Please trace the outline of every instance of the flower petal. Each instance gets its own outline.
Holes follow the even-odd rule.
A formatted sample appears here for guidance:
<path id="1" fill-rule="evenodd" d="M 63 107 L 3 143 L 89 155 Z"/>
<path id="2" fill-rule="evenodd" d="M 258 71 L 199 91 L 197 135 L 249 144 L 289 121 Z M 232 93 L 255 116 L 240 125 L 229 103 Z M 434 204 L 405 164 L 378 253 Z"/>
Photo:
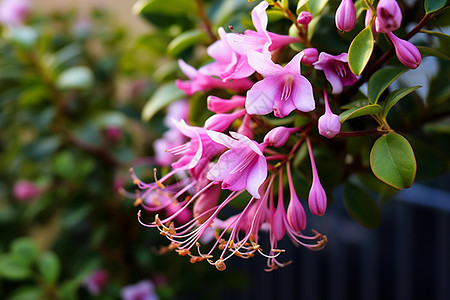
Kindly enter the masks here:
<path id="1" fill-rule="evenodd" d="M 296 109 L 301 110 L 299 111 L 307 112 L 311 111 L 315 109 L 315 104 L 312 87 L 310 82 L 304 77 L 300 75 L 296 75 L 294 78 L 294 84 L 291 96 L 294 105 Z"/>
<path id="2" fill-rule="evenodd" d="M 178 64 L 183 73 L 190 79 L 192 80 L 196 78 L 198 75 L 198 71 L 193 67 L 188 64 L 181 59 L 179 59 L 178 62 Z"/>
<path id="3" fill-rule="evenodd" d="M 249 65 L 259 73 L 265 77 L 274 76 L 285 72 L 283 68 L 279 65 L 275 64 L 272 60 L 269 52 L 265 53 L 261 53 L 256 51 L 250 51 L 247 55 Z"/>
<path id="4" fill-rule="evenodd" d="M 259 156 L 258 159 L 255 164 L 250 171 L 247 178 L 247 190 L 251 195 L 257 199 L 261 198 L 260 197 L 258 190 L 263 183 L 264 181 L 267 177 L 267 162 L 265 157 L 263 156 Z"/>
<path id="5" fill-rule="evenodd" d="M 281 98 L 280 86 L 281 83 L 278 77 L 268 77 L 254 84 L 252 88 L 247 92 L 247 96 L 245 106 L 247 113 L 250 114 L 264 115 L 269 113 L 273 111 L 274 99 Z"/>
<path id="6" fill-rule="evenodd" d="M 301 74 L 301 67 L 300 62 L 303 56 L 304 56 L 304 52 L 302 51 L 301 51 L 293 57 L 289 63 L 284 67 L 284 70 L 292 74 L 293 75 L 297 75 Z"/>

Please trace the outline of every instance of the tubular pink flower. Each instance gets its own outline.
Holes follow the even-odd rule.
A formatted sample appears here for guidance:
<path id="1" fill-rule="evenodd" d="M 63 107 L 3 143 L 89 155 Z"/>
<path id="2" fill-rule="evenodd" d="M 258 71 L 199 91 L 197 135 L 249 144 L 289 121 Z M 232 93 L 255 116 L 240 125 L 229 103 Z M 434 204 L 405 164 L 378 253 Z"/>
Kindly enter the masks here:
<path id="1" fill-rule="evenodd" d="M 230 114 L 216 114 L 207 119 L 205 122 L 204 128 L 208 130 L 219 131 L 217 132 L 222 132 L 228 128 L 234 121 L 244 116 L 246 112 L 244 109 Z"/>
<path id="2" fill-rule="evenodd" d="M 25 20 L 31 9 L 31 4 L 29 0 L 3 0 L 0 4 L 0 23 L 8 27 L 13 27 L 20 26 L 24 24 Z"/>
<path id="3" fill-rule="evenodd" d="M 416 69 L 420 65 L 421 61 L 421 55 L 419 50 L 411 43 L 405 40 L 399 38 L 395 36 L 392 32 L 388 32 L 387 34 L 391 40 L 394 45 L 397 57 L 401 63 L 407 67 L 412 69 Z"/>
<path id="4" fill-rule="evenodd" d="M 158 297 L 155 292 L 153 283 L 149 280 L 144 280 L 134 284 L 125 286 L 121 291 L 121 296 L 123 300 L 134 300 L 138 299 L 143 300 L 158 300 Z"/>
<path id="5" fill-rule="evenodd" d="M 210 169 L 207 175 L 207 179 L 217 182 L 222 182 L 222 189 L 228 189 L 232 191 L 239 191 L 245 189 L 254 197 L 257 199 L 261 197 L 258 191 L 260 187 L 267 177 L 267 161 L 263 154 L 264 147 L 251 140 L 245 136 L 234 132 L 230 132 L 231 137 L 221 133 L 213 131 L 208 131 L 208 135 L 217 143 L 218 143 L 230 149 L 220 156 L 218 161 L 214 167 Z"/>
<path id="6" fill-rule="evenodd" d="M 279 175 L 279 187 L 278 200 L 277 207 L 275 211 L 272 210 L 271 225 L 271 232 L 276 241 L 280 241 L 284 236 L 286 233 L 286 227 L 285 220 L 287 219 L 286 212 L 284 207 L 284 203 L 282 189 L 283 184 L 282 181 L 282 172 L 280 172 Z"/>
<path id="7" fill-rule="evenodd" d="M 247 114 L 243 117 L 242 123 L 238 129 L 238 133 L 243 135 L 249 138 L 249 139 L 253 139 L 254 137 L 253 131 L 251 127 L 251 116 Z"/>
<path id="8" fill-rule="evenodd" d="M 305 27 L 310 23 L 312 19 L 312 15 L 311 13 L 306 11 L 302 11 L 299 15 L 297 19 L 297 22 L 300 24 L 305 26 Z"/>
<path id="9" fill-rule="evenodd" d="M 402 19 L 402 13 L 400 8 L 396 0 L 380 0 L 377 6 L 377 14 L 374 22 L 376 31 L 379 32 L 386 33 L 397 30 L 400 27 Z"/>
<path id="10" fill-rule="evenodd" d="M 260 53 L 252 50 L 248 55 L 250 65 L 259 73 L 266 78 L 254 84 L 252 88 L 247 92 L 246 109 L 249 114 L 265 115 L 273 111 L 276 117 L 284 117 L 296 109 L 305 112 L 313 111 L 315 107 L 311 83 L 300 74 L 300 61 L 303 56 L 303 52 L 298 53 L 285 67 L 276 64 L 271 60 L 270 53 Z"/>
<path id="11" fill-rule="evenodd" d="M 200 224 L 204 223 L 213 213 L 211 209 L 217 205 L 222 190 L 219 185 L 215 185 L 209 189 L 205 192 L 199 196 L 193 207 L 193 213 L 194 217 L 197 217 L 197 222 Z"/>
<path id="12" fill-rule="evenodd" d="M 302 51 L 304 54 L 301 60 L 301 63 L 305 65 L 310 66 L 314 64 L 314 63 L 318 61 L 318 50 L 315 48 L 307 48 Z"/>
<path id="13" fill-rule="evenodd" d="M 287 128 L 283 126 L 279 126 L 279 127 L 274 128 L 268 132 L 264 138 L 264 143 L 268 146 L 278 147 L 282 147 L 287 141 L 292 133 L 296 132 L 298 128 Z"/>
<path id="14" fill-rule="evenodd" d="M 311 212 L 315 215 L 322 215 L 325 213 L 327 205 L 327 197 L 325 191 L 322 186 L 320 181 L 316 167 L 312 150 L 311 145 L 307 138 L 307 144 L 310 157 L 313 177 L 312 184 L 309 194 L 308 201 L 309 207 Z"/>
<path id="15" fill-rule="evenodd" d="M 342 53 L 339 55 L 335 56 L 322 52 L 319 56 L 319 60 L 313 64 L 315 69 L 323 70 L 326 78 L 331 85 L 333 94 L 338 94 L 342 92 L 344 86 L 351 85 L 356 82 L 357 78 L 351 71 L 348 62 L 348 53 Z"/>
<path id="16" fill-rule="evenodd" d="M 180 80 L 176 80 L 175 85 L 176 83 L 177 88 L 185 92 L 188 97 L 200 91 L 204 92 L 214 88 L 229 89 L 239 92 L 247 91 L 254 83 L 247 78 L 238 79 L 226 82 L 224 82 L 218 78 L 208 76 L 203 74 L 197 70 L 180 59 L 178 62 L 180 68 L 183 72 L 189 79 L 184 81 Z"/>
<path id="17" fill-rule="evenodd" d="M 100 269 L 93 272 L 92 273 L 84 279 L 83 284 L 91 295 L 97 295 L 101 292 L 108 282 L 108 274 L 105 270 L 101 269 Z"/>
<path id="18" fill-rule="evenodd" d="M 14 196 L 18 202 L 30 202 L 34 200 L 39 197 L 41 193 L 41 189 L 34 184 L 33 182 L 26 180 L 20 180 L 14 184 L 13 193 Z"/>
<path id="19" fill-rule="evenodd" d="M 336 26 L 339 30 L 348 32 L 352 30 L 354 27 L 356 23 L 356 10 L 354 4 L 352 0 L 342 0 L 336 12 L 335 16 L 335 20 Z"/>
<path id="20" fill-rule="evenodd" d="M 325 112 L 324 115 L 323 115 L 319 118 L 318 123 L 319 134 L 330 139 L 331 138 L 335 137 L 340 131 L 341 125 L 339 118 L 339 116 L 333 113 L 330 108 L 326 91 L 326 89 L 324 89 Z"/>
<path id="21" fill-rule="evenodd" d="M 268 18 L 266 12 L 268 5 L 267 1 L 263 1 L 252 10 L 252 21 L 256 30 L 257 31 L 247 30 L 242 34 L 235 33 L 227 34 L 227 38 L 231 47 L 236 52 L 241 55 L 246 56 L 248 52 L 252 50 L 260 52 L 262 51 L 264 47 L 268 47 L 268 51 L 273 51 L 291 43 L 299 42 L 299 38 L 276 34 L 267 31 Z"/>
<path id="22" fill-rule="evenodd" d="M 207 51 L 208 55 L 214 59 L 215 61 L 200 68 L 199 70 L 202 74 L 216 76 L 220 77 L 225 82 L 234 79 L 246 78 L 255 72 L 248 64 L 247 57 L 236 52 L 230 45 L 227 36 L 231 35 L 231 33 L 227 34 L 221 26 L 218 31 L 220 39 L 208 47 Z"/>
<path id="23" fill-rule="evenodd" d="M 217 113 L 225 113 L 234 109 L 238 108 L 242 108 L 245 106 L 245 102 L 246 98 L 242 96 L 237 95 L 233 96 L 228 100 L 224 99 L 214 96 L 210 95 L 207 99 L 207 106 L 209 110 L 214 112 Z"/>

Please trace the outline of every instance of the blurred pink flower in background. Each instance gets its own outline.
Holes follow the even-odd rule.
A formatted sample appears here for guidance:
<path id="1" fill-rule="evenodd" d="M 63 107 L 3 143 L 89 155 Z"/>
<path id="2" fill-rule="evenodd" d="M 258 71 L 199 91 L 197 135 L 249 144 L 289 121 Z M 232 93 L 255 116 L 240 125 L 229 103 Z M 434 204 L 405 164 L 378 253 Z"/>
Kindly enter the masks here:
<path id="1" fill-rule="evenodd" d="M 27 16 L 31 9 L 31 4 L 29 0 L 3 0 L 0 4 L 0 23 L 6 26 L 11 27 L 19 26 L 23 24 Z"/>
<path id="2" fill-rule="evenodd" d="M 41 192 L 41 189 L 34 184 L 33 182 L 26 180 L 21 180 L 17 182 L 16 182 L 13 189 L 13 194 L 17 201 L 22 202 L 30 202 L 40 196 Z"/>
<path id="3" fill-rule="evenodd" d="M 153 283 L 149 280 L 144 280 L 132 285 L 128 285 L 124 287 L 121 291 L 121 296 L 123 300 L 158 300 L 158 297 L 155 292 Z"/>
<path id="4" fill-rule="evenodd" d="M 108 274 L 105 270 L 101 269 L 98 269 L 90 274 L 88 277 L 86 277 L 83 283 L 86 288 L 89 292 L 90 294 L 94 295 L 98 295 L 101 291 L 106 285 L 108 281 Z"/>

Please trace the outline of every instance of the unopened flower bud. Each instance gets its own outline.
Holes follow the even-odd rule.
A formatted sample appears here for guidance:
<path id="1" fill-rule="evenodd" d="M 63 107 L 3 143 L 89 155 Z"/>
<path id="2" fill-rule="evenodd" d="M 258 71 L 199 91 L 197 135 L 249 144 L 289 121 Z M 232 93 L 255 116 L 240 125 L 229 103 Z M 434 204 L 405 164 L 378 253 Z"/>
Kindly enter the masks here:
<path id="1" fill-rule="evenodd" d="M 399 61 L 407 67 L 412 69 L 416 69 L 420 65 L 421 61 L 421 55 L 419 50 L 411 43 L 405 40 L 403 40 L 395 36 L 391 31 L 387 33 L 393 43 L 395 48 L 397 59 L 398 57 Z"/>
<path id="2" fill-rule="evenodd" d="M 312 19 L 312 15 L 311 13 L 306 11 L 302 11 L 299 15 L 297 19 L 297 21 L 298 23 L 303 25 L 306 26 L 310 23 Z"/>
<path id="3" fill-rule="evenodd" d="M 377 6 L 377 15 L 375 19 L 375 28 L 377 32 L 387 33 L 396 30 L 400 27 L 402 19 L 402 13 L 398 4 L 396 0 L 380 0 Z"/>
<path id="4" fill-rule="evenodd" d="M 241 117 L 246 113 L 245 109 L 229 114 L 216 114 L 212 116 L 205 121 L 205 125 L 204 128 L 208 130 L 214 130 L 212 131 L 222 132 L 228 128 L 235 120 Z"/>
<path id="5" fill-rule="evenodd" d="M 221 190 L 220 185 L 216 184 L 218 185 L 214 185 L 206 191 L 199 196 L 194 205 L 193 210 L 193 214 L 194 218 L 197 218 L 197 223 L 202 224 L 214 213 L 214 209 L 207 213 L 206 212 L 216 206 L 220 196 Z"/>
<path id="6" fill-rule="evenodd" d="M 291 190 L 291 197 L 290 202 L 288 206 L 287 213 L 287 219 L 290 226 L 297 232 L 304 230 L 306 227 L 306 215 L 304 209 L 299 200 L 296 194 L 296 193 Z"/>
<path id="7" fill-rule="evenodd" d="M 165 208 L 167 215 L 172 215 L 180 211 L 180 212 L 175 218 L 176 221 L 181 224 L 184 224 L 188 222 L 192 219 L 192 216 L 190 210 L 186 209 L 179 211 L 183 208 L 182 207 L 179 203 L 174 202 L 172 203 L 171 203 L 167 206 Z"/>
<path id="8" fill-rule="evenodd" d="M 207 106 L 209 110 L 214 112 L 217 113 L 225 113 L 234 109 L 244 107 L 246 98 L 242 96 L 236 95 L 227 100 L 214 96 L 208 96 L 207 101 Z"/>
<path id="9" fill-rule="evenodd" d="M 41 194 L 41 190 L 33 183 L 29 181 L 25 180 L 20 180 L 14 185 L 13 192 L 14 197 L 20 202 L 29 202 L 37 198 Z"/>
<path id="10" fill-rule="evenodd" d="M 323 136 L 328 138 L 332 138 L 336 136 L 340 131 L 341 125 L 339 118 L 339 116 L 333 113 L 330 108 L 327 95 L 325 90 L 324 94 L 325 108 L 325 113 L 319 118 L 318 123 L 319 134 Z"/>
<path id="11" fill-rule="evenodd" d="M 250 115 L 246 114 L 243 119 L 241 126 L 239 127 L 237 132 L 240 134 L 247 136 L 249 139 L 253 139 L 254 138 L 254 134 L 252 129 L 251 126 L 251 119 Z"/>
<path id="12" fill-rule="evenodd" d="M 301 63 L 305 65 L 311 66 L 314 63 L 318 61 L 318 50 L 315 48 L 308 48 L 303 50 L 304 55 L 303 56 L 301 60 Z"/>
<path id="13" fill-rule="evenodd" d="M 292 128 L 287 128 L 283 126 L 279 126 L 279 127 L 274 128 L 267 133 L 264 139 L 264 143 L 268 145 L 269 146 L 277 147 L 281 147 L 286 143 L 289 138 L 289 137 L 293 130 Z"/>
<path id="14" fill-rule="evenodd" d="M 312 181 L 312 185 L 309 193 L 308 200 L 309 207 L 312 214 L 321 216 L 325 213 L 327 205 L 327 197 L 325 191 L 322 186 L 320 181 L 315 163 L 313 154 L 310 142 L 307 139 L 307 144 L 310 157 L 312 172 L 313 177 Z"/>
<path id="15" fill-rule="evenodd" d="M 351 0 L 342 0 L 336 12 L 335 19 L 336 26 L 339 30 L 348 32 L 352 30 L 354 27 L 356 23 L 356 10 L 354 4 Z"/>
<path id="16" fill-rule="evenodd" d="M 277 241 L 281 240 L 284 236 L 286 232 L 285 221 L 285 213 L 286 215 L 285 209 L 283 204 L 278 204 L 277 207 L 276 211 L 274 213 L 272 218 L 271 225 L 272 226 L 271 231 L 274 237 Z M 282 200 L 281 203 L 283 202 Z"/>

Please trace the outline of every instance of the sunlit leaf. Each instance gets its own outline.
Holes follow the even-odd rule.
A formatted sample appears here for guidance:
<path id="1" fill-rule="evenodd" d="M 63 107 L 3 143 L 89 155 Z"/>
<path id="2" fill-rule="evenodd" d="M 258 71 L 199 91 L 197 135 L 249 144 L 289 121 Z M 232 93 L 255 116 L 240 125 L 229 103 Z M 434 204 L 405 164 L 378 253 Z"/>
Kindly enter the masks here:
<path id="1" fill-rule="evenodd" d="M 383 109 L 380 105 L 376 104 L 371 104 L 366 106 L 360 107 L 355 107 L 345 111 L 339 115 L 340 122 L 342 123 L 350 119 L 355 118 L 360 116 L 377 114 L 381 112 Z"/>
<path id="2" fill-rule="evenodd" d="M 174 39 L 170 42 L 167 48 L 169 54 L 176 57 L 183 51 L 188 48 L 193 46 L 199 44 L 206 42 L 210 39 L 204 30 L 200 30 L 194 29 L 195 30 L 186 31 L 179 35 Z"/>
<path id="3" fill-rule="evenodd" d="M 372 53 L 374 42 L 372 31 L 371 27 L 367 27 L 360 32 L 351 43 L 348 53 L 348 62 L 350 67 L 352 71 L 355 75 L 360 75 L 364 69 L 368 62 Z"/>
<path id="4" fill-rule="evenodd" d="M 174 82 L 170 82 L 163 85 L 159 87 L 145 105 L 142 111 L 142 119 L 145 121 L 149 121 L 157 112 L 165 107 L 174 101 L 182 99 L 186 95 L 176 87 Z"/>

